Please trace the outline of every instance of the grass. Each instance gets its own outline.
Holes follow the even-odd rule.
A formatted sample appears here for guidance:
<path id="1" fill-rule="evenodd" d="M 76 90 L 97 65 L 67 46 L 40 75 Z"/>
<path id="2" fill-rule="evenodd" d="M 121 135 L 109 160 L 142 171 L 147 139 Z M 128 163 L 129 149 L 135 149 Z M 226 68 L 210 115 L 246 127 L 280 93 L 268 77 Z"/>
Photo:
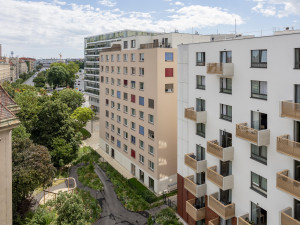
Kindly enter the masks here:
<path id="1" fill-rule="evenodd" d="M 91 137 L 91 133 L 87 130 L 84 128 L 80 128 L 80 130 L 79 130 L 82 135 L 82 140 L 85 140 Z"/>
<path id="2" fill-rule="evenodd" d="M 103 185 L 101 181 L 97 175 L 94 171 L 94 166 L 91 162 L 89 165 L 85 166 L 82 167 L 77 170 L 78 178 L 79 180 L 82 184 L 95 190 L 99 190 L 99 191 L 103 190 Z"/>

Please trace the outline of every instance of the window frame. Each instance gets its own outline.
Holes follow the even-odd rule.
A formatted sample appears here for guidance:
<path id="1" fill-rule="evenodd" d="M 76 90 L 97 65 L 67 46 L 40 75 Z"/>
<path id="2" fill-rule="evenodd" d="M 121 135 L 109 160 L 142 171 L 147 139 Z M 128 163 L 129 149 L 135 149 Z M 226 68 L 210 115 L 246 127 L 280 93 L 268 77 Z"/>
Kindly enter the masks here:
<path id="1" fill-rule="evenodd" d="M 205 76 L 203 75 L 196 75 L 196 89 L 206 90 L 204 89 L 206 89 L 205 80 Z M 201 81 L 199 85 L 198 83 L 198 79 L 199 81 L 198 77 L 199 79 L 200 77 L 200 81 Z M 204 83 L 203 81 L 204 79 Z"/>
<path id="2" fill-rule="evenodd" d="M 220 119 L 225 120 L 231 122 L 232 122 L 232 106 L 224 104 L 220 104 Z M 229 114 L 228 116 L 229 107 L 231 107 L 231 117 Z M 226 109 L 226 113 L 224 113 L 224 105 Z"/>
<path id="3" fill-rule="evenodd" d="M 262 55 L 264 54 L 262 54 L 265 50 L 266 54 L 267 54 L 267 49 L 258 49 L 256 50 L 251 50 L 251 68 L 267 68 L 267 56 L 266 57 L 266 62 L 262 62 Z M 253 57 L 253 52 L 255 52 L 258 51 L 258 58 L 259 62 L 255 62 L 253 61 L 254 55 Z"/>
<path id="4" fill-rule="evenodd" d="M 206 127 L 204 123 L 197 123 L 196 126 L 196 135 L 197 135 L 201 137 L 205 138 L 205 131 Z M 202 129 L 198 129 L 198 124 L 201 128 Z"/>
<path id="5" fill-rule="evenodd" d="M 229 94 L 231 95 L 232 93 L 232 80 L 231 78 L 222 78 L 221 76 L 220 81 L 220 93 Z M 231 81 L 231 89 L 228 88 L 229 85 L 228 84 L 229 82 L 227 81 Z M 224 79 L 225 79 L 226 87 L 224 87 Z"/>
<path id="6" fill-rule="evenodd" d="M 295 53 L 294 58 L 295 62 L 294 65 L 294 69 L 300 69 L 300 48 L 295 48 Z M 297 55 L 298 57 L 298 63 L 297 60 Z"/>
<path id="7" fill-rule="evenodd" d="M 251 172 L 251 184 L 250 189 L 251 189 L 256 192 L 267 198 L 267 189 L 264 189 L 262 186 L 262 180 L 265 179 L 266 181 L 266 187 L 267 185 L 267 179 L 257 174 L 252 171 Z M 253 175 L 259 176 L 258 177 L 259 181 L 258 179 L 259 184 L 254 183 L 253 179 Z"/>
<path id="8" fill-rule="evenodd" d="M 253 144 L 252 143 L 250 149 L 251 153 L 250 158 L 256 161 L 265 165 L 267 165 L 268 152 L 267 150 L 267 146 L 257 146 Z M 258 155 L 253 151 L 255 146 L 256 147 L 258 148 Z M 266 157 L 263 156 L 262 151 L 266 151 L 266 155 L 267 155 Z M 264 148 L 266 149 L 263 149 Z"/>
<path id="9" fill-rule="evenodd" d="M 205 66 L 205 52 L 196 52 L 196 66 Z M 200 61 L 198 57 L 199 53 L 201 55 L 200 59 L 201 59 Z"/>
<path id="10" fill-rule="evenodd" d="M 251 98 L 253 98 L 263 100 L 268 100 L 268 94 L 265 94 L 261 93 L 261 83 L 264 82 L 266 83 L 267 90 L 268 92 L 268 83 L 267 81 L 251 80 Z M 254 93 L 252 87 L 254 82 L 258 82 L 258 87 L 259 93 Z M 255 95 L 257 96 L 254 96 Z"/>

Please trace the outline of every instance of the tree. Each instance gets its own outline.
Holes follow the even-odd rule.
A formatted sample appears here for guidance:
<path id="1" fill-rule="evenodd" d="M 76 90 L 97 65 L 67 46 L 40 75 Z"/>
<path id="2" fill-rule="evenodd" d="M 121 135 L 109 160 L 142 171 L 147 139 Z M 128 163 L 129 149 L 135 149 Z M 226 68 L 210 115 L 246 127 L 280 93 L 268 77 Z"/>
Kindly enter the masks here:
<path id="1" fill-rule="evenodd" d="M 36 87 L 44 87 L 46 83 L 46 71 L 41 71 L 43 72 L 38 73 L 37 78 L 36 76 L 33 80 L 35 88 Z"/>
<path id="2" fill-rule="evenodd" d="M 12 131 L 12 136 L 13 142 L 17 141 L 19 139 L 28 139 L 30 138 L 30 134 L 28 133 L 27 132 L 25 127 L 22 124 L 20 125 L 16 128 L 15 127 Z"/>
<path id="3" fill-rule="evenodd" d="M 91 120 L 95 115 L 95 113 L 90 108 L 86 107 L 79 107 L 72 113 L 71 118 L 75 120 L 79 128 L 82 128 L 86 126 L 87 122 Z"/>
<path id="4" fill-rule="evenodd" d="M 85 102 L 84 95 L 80 92 L 79 91 L 67 88 L 57 93 L 53 94 L 53 99 L 58 99 L 62 102 L 66 104 L 71 109 L 71 113 L 72 112 L 79 107 L 81 107 L 84 102 Z"/>
<path id="5" fill-rule="evenodd" d="M 52 145 L 52 149 L 51 153 L 52 161 L 56 167 L 61 167 L 71 162 L 74 158 L 76 154 L 75 154 L 74 150 L 70 144 L 66 142 L 67 141 L 61 138 L 54 138 L 53 141 Z"/>
<path id="6" fill-rule="evenodd" d="M 50 69 L 54 67 L 59 66 L 64 67 L 67 72 L 68 72 L 66 77 L 65 78 L 65 84 L 71 86 L 69 87 L 73 87 L 74 86 L 75 78 L 76 80 L 75 74 L 78 72 L 79 68 L 78 64 L 77 64 L 73 62 L 69 62 L 68 64 L 62 63 L 52 63 L 50 67 Z"/>
<path id="7" fill-rule="evenodd" d="M 67 79 L 69 74 L 67 70 L 62 66 L 53 66 L 48 70 L 47 75 L 47 81 L 49 84 L 54 86 L 54 88 L 60 85 L 66 84 L 65 83 Z"/>
<path id="8" fill-rule="evenodd" d="M 52 164 L 50 155 L 46 147 L 38 145 L 33 144 L 31 140 L 27 138 L 20 138 L 16 135 L 12 147 L 12 169 L 13 205 L 14 217 L 19 213 L 25 213 L 28 209 L 29 205 L 24 205 L 24 202 L 30 198 L 34 190 L 39 187 L 46 187 L 50 185 L 55 175 L 55 169 Z"/>

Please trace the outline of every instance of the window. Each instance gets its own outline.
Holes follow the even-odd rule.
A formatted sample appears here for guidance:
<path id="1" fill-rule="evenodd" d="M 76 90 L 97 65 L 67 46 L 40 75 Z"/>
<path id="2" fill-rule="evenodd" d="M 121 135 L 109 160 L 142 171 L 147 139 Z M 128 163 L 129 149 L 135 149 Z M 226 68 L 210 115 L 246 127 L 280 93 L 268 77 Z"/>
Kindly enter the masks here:
<path id="1" fill-rule="evenodd" d="M 114 108 L 115 106 L 115 102 L 113 101 L 111 101 L 111 108 Z"/>
<path id="2" fill-rule="evenodd" d="M 139 119 L 144 120 L 144 112 L 143 111 L 139 111 Z"/>
<path id="3" fill-rule="evenodd" d="M 223 63 L 232 63 L 232 52 L 230 51 L 221 51 L 220 54 L 220 62 Z"/>
<path id="4" fill-rule="evenodd" d="M 119 128 L 117 128 L 117 135 L 119 135 L 120 137 L 121 133 L 121 129 Z"/>
<path id="5" fill-rule="evenodd" d="M 144 76 L 144 68 L 139 68 L 139 74 L 140 76 Z"/>
<path id="6" fill-rule="evenodd" d="M 125 117 L 123 120 L 124 127 L 125 125 L 127 128 L 128 124 L 128 121 Z"/>
<path id="7" fill-rule="evenodd" d="M 196 52 L 196 66 L 205 66 L 205 52 Z"/>
<path id="8" fill-rule="evenodd" d="M 256 68 L 267 68 L 267 50 L 251 50 L 251 67 Z"/>
<path id="9" fill-rule="evenodd" d="M 265 197 L 267 197 L 267 179 L 253 172 L 251 172 L 251 189 L 257 192 Z"/>
<path id="10" fill-rule="evenodd" d="M 131 88 L 134 89 L 135 89 L 135 81 L 131 81 Z"/>
<path id="11" fill-rule="evenodd" d="M 139 134 L 144 135 L 144 127 L 140 125 L 139 126 Z"/>
<path id="12" fill-rule="evenodd" d="M 106 55 L 106 60 L 108 63 L 109 59 L 109 55 Z"/>
<path id="13" fill-rule="evenodd" d="M 125 143 L 123 146 L 123 148 L 124 152 L 128 152 L 128 147 Z"/>
<path id="14" fill-rule="evenodd" d="M 113 93 L 115 93 L 113 89 L 111 89 L 111 96 L 115 97 L 114 96 L 115 94 Z"/>
<path id="15" fill-rule="evenodd" d="M 108 128 L 109 126 L 109 122 L 107 120 L 105 123 L 105 127 Z"/>
<path id="16" fill-rule="evenodd" d="M 173 77 L 173 68 L 165 68 L 165 77 Z"/>
<path id="17" fill-rule="evenodd" d="M 123 61 L 126 62 L 128 61 L 128 55 L 127 54 L 123 54 Z"/>
<path id="18" fill-rule="evenodd" d="M 114 85 L 114 78 L 111 78 L 111 85 Z"/>
<path id="19" fill-rule="evenodd" d="M 139 90 L 142 91 L 144 90 L 144 82 L 139 82 Z"/>
<path id="20" fill-rule="evenodd" d="M 131 67 L 131 75 L 135 75 L 136 73 L 136 68 L 135 67 Z"/>
<path id="21" fill-rule="evenodd" d="M 120 148 L 121 148 L 121 144 L 120 140 L 117 140 L 117 147 Z"/>
<path id="22" fill-rule="evenodd" d="M 143 62 L 144 60 L 144 53 L 140 53 L 139 56 L 139 61 Z"/>
<path id="23" fill-rule="evenodd" d="M 105 61 L 104 60 L 104 56 L 102 55 L 99 57 L 101 58 L 101 62 Z"/>
<path id="24" fill-rule="evenodd" d="M 131 94 L 131 102 L 134 103 L 135 103 L 135 95 Z"/>
<path id="25" fill-rule="evenodd" d="M 149 189 L 154 190 L 154 180 L 153 179 L 149 177 Z"/>
<path id="26" fill-rule="evenodd" d="M 123 133 L 124 140 L 125 138 L 127 141 L 128 137 L 128 134 L 125 130 Z"/>
<path id="27" fill-rule="evenodd" d="M 134 130 L 136 129 L 136 125 L 135 122 L 131 122 L 131 129 Z"/>
<path id="28" fill-rule="evenodd" d="M 123 74 L 126 74 L 124 75 L 128 74 L 128 67 L 123 67 Z"/>
<path id="29" fill-rule="evenodd" d="M 121 123 L 121 116 L 117 115 L 117 122 L 120 123 Z"/>
<path id="30" fill-rule="evenodd" d="M 295 48 L 295 69 L 300 69 L 300 48 Z"/>
<path id="31" fill-rule="evenodd" d="M 128 85 L 128 80 L 124 79 L 123 83 L 124 87 L 127 87 Z"/>
<path id="32" fill-rule="evenodd" d="M 106 139 L 109 140 L 109 133 L 106 132 Z"/>
<path id="33" fill-rule="evenodd" d="M 205 107 L 205 100 L 204 99 L 196 98 L 196 112 L 206 111 L 204 110 L 206 110 Z"/>
<path id="34" fill-rule="evenodd" d="M 114 120 L 114 113 L 112 111 L 111 115 L 111 119 Z"/>
<path id="35" fill-rule="evenodd" d="M 104 67 L 102 65 L 100 70 L 101 70 L 102 73 L 104 71 Z"/>
<path id="36" fill-rule="evenodd" d="M 220 118 L 231 122 L 232 120 L 232 106 L 227 105 L 223 104 L 220 104 Z"/>
<path id="37" fill-rule="evenodd" d="M 123 99 L 127 101 L 128 99 L 128 94 L 124 92 L 123 95 Z"/>
<path id="38" fill-rule="evenodd" d="M 154 100 L 152 99 L 148 99 L 148 107 L 154 109 Z"/>
<path id="39" fill-rule="evenodd" d="M 258 81 L 252 80 L 251 83 L 251 97 L 254 98 L 260 99 L 267 100 L 267 82 L 265 81 Z"/>
<path id="40" fill-rule="evenodd" d="M 117 69 L 117 73 L 120 74 L 121 70 L 121 69 L 118 65 Z"/>
<path id="41" fill-rule="evenodd" d="M 109 82 L 109 77 L 105 77 L 106 83 L 107 85 Z"/>
<path id="42" fill-rule="evenodd" d="M 119 91 L 117 91 L 117 98 L 119 98 L 120 100 L 121 96 L 121 92 Z"/>
<path id="43" fill-rule="evenodd" d="M 135 116 L 136 114 L 136 110 L 133 108 L 131 108 L 131 116 Z"/>
<path id="44" fill-rule="evenodd" d="M 136 169 L 135 165 L 131 163 L 131 173 L 134 177 L 135 175 Z M 132 151 L 131 153 L 132 158 L 133 156 Z M 135 157 L 135 151 L 134 153 L 134 159 Z M 135 150 L 130 150 L 133 151 Z"/>
<path id="45" fill-rule="evenodd" d="M 121 60 L 121 55 L 119 54 L 117 54 L 117 61 L 120 62 Z"/>
<path id="46" fill-rule="evenodd" d="M 109 71 L 109 66 L 104 67 L 107 69 L 105 69 L 107 74 Z"/>
<path id="47" fill-rule="evenodd" d="M 154 171 L 154 164 L 150 159 L 149 162 L 149 169 L 152 169 L 150 170 Z"/>
<path id="48" fill-rule="evenodd" d="M 220 78 L 220 93 L 232 94 L 232 79 L 230 78 Z"/>
<path id="49" fill-rule="evenodd" d="M 173 93 L 174 91 L 173 83 L 171 84 L 165 84 L 165 93 Z"/>
<path id="50" fill-rule="evenodd" d="M 124 105 L 123 108 L 124 113 L 126 113 L 127 115 L 128 111 L 128 106 Z"/>
<path id="51" fill-rule="evenodd" d="M 119 103 L 117 103 L 117 110 L 120 111 L 121 109 L 121 104 Z"/>
<path id="52" fill-rule="evenodd" d="M 134 158 L 136 157 L 136 155 L 135 152 L 136 154 L 135 150 L 131 149 L 131 157 Z"/>
<path id="53" fill-rule="evenodd" d="M 109 146 L 110 145 L 106 144 L 106 153 L 109 154 Z"/>
<path id="54" fill-rule="evenodd" d="M 139 96 L 139 105 L 145 106 L 144 105 L 144 97 Z"/>
<path id="55" fill-rule="evenodd" d="M 154 139 L 154 131 L 150 130 L 148 130 L 148 138 L 152 139 L 153 141 Z"/>
<path id="56" fill-rule="evenodd" d="M 154 155 L 154 147 L 150 145 L 148 147 L 148 152 L 152 155 Z"/>
<path id="57" fill-rule="evenodd" d="M 205 90 L 205 76 L 197 75 L 196 76 L 196 89 L 200 89 Z"/>
<path id="58" fill-rule="evenodd" d="M 131 40 L 131 48 L 135 48 L 136 46 L 136 40 Z"/>
<path id="59" fill-rule="evenodd" d="M 109 104 L 109 100 L 107 98 L 105 101 L 105 105 L 108 106 Z"/>
<path id="60" fill-rule="evenodd" d="M 104 76 L 101 76 L 101 81 L 103 84 L 104 80 Z"/>
<path id="61" fill-rule="evenodd" d="M 114 73 L 114 66 L 111 66 L 111 73 Z"/>
<path id="62" fill-rule="evenodd" d="M 265 146 L 257 146 L 253 144 L 251 144 L 251 159 L 255 160 L 264 164 L 267 165 L 267 147 Z"/>
<path id="63" fill-rule="evenodd" d="M 114 55 L 111 55 L 111 62 L 114 62 Z"/>
<path id="64" fill-rule="evenodd" d="M 123 48 L 126 49 L 128 48 L 128 41 L 124 41 L 123 44 Z"/>
<path id="65" fill-rule="evenodd" d="M 143 164 L 144 164 L 144 156 L 140 154 L 139 157 L 139 162 Z"/>
<path id="66" fill-rule="evenodd" d="M 117 86 L 120 86 L 121 84 L 121 79 L 117 79 Z"/>
<path id="67" fill-rule="evenodd" d="M 139 141 L 139 148 L 143 150 L 144 150 L 144 141 L 140 140 Z"/>
<path id="68" fill-rule="evenodd" d="M 205 124 L 203 123 L 197 123 L 196 128 L 196 135 L 200 136 L 204 138 L 205 138 Z"/>
<path id="69" fill-rule="evenodd" d="M 131 55 L 131 62 L 135 62 L 135 54 L 133 52 Z"/>
<path id="70" fill-rule="evenodd" d="M 114 143 L 115 141 L 115 140 L 114 136 L 111 136 L 111 142 Z"/>
<path id="71" fill-rule="evenodd" d="M 173 52 L 165 52 L 165 61 L 173 61 Z"/>
<path id="72" fill-rule="evenodd" d="M 143 184 L 144 182 L 144 172 L 140 170 L 139 171 L 139 179 Z"/>
<path id="73" fill-rule="evenodd" d="M 136 142 L 135 136 L 131 135 L 131 143 L 133 144 L 137 143 Z"/>
<path id="74" fill-rule="evenodd" d="M 154 116 L 150 114 L 148 116 L 148 122 L 152 124 L 154 124 Z"/>
<path id="75" fill-rule="evenodd" d="M 109 112 L 110 111 L 106 110 L 106 117 L 109 117 Z"/>

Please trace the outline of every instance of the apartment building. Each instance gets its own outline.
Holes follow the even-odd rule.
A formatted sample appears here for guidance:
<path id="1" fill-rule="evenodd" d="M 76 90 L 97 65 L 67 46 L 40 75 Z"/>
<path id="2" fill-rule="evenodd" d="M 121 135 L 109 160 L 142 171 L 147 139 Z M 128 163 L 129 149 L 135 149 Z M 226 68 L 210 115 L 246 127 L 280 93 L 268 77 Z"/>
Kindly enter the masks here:
<path id="1" fill-rule="evenodd" d="M 22 60 L 26 62 L 28 70 L 28 72 L 33 72 L 35 68 L 35 64 L 36 60 L 33 58 L 23 57 L 19 59 Z"/>
<path id="2" fill-rule="evenodd" d="M 111 47 L 101 51 L 99 64 L 100 76 L 100 144 L 103 154 L 107 154 L 114 159 L 148 188 L 159 194 L 166 190 L 176 188 L 176 166 L 177 156 L 176 152 L 177 120 L 177 51 L 176 46 L 181 43 L 197 42 L 210 40 L 209 36 L 174 33 L 143 36 L 131 36 L 115 42 Z"/>
<path id="3" fill-rule="evenodd" d="M 23 60 L 20 59 L 19 62 L 19 74 L 27 73 L 28 72 L 28 68 L 27 63 Z"/>
<path id="4" fill-rule="evenodd" d="M 11 81 L 10 74 L 10 65 L 8 59 L 9 58 L 4 57 L 2 58 L 0 58 L 0 83 L 3 83 L 5 81 Z"/>
<path id="5" fill-rule="evenodd" d="M 19 108 L 16 104 L 5 91 L 0 84 L 0 150 L 0 183 L 1 181 L 0 190 L 0 224 L 12 224 L 12 154 L 11 156 L 12 149 L 11 130 L 19 124 L 18 120 L 14 114 L 18 112 Z"/>
<path id="6" fill-rule="evenodd" d="M 188 224 L 207 225 L 247 225 L 251 224 L 268 225 L 300 225 L 300 96 L 300 33 L 242 39 L 227 40 L 214 42 L 183 45 L 178 46 L 178 166 L 177 178 L 178 184 L 178 213 Z"/>

